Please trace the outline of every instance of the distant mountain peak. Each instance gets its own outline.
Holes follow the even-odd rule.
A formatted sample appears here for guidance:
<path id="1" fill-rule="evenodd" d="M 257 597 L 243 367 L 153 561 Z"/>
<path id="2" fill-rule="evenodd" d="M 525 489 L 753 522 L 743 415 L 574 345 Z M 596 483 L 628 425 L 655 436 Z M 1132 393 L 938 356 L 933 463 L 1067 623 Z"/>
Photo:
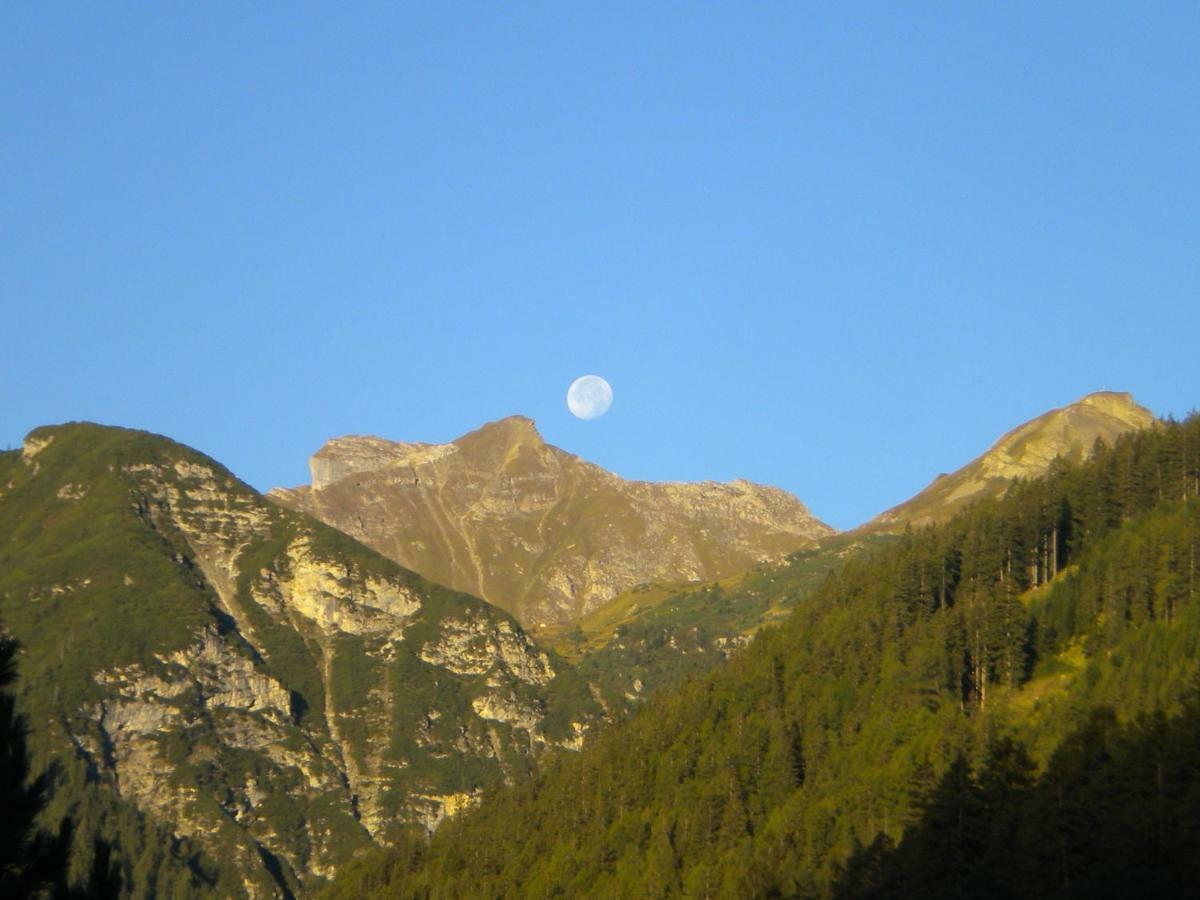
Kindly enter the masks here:
<path id="1" fill-rule="evenodd" d="M 312 458 L 312 486 L 271 491 L 272 500 L 308 512 L 435 581 L 481 596 L 529 623 L 539 624 L 576 618 L 638 583 L 706 580 L 735 574 L 763 561 L 779 559 L 834 532 L 788 492 L 738 479 L 725 484 L 629 481 L 544 441 L 532 418 L 516 415 L 488 423 L 447 444 L 397 443 L 369 436 L 332 439 Z"/>
<path id="2" fill-rule="evenodd" d="M 1149 409 L 1138 404 L 1130 392 L 1098 391 L 1089 394 L 1062 409 L 1065 412 L 1088 409 L 1124 422 L 1136 428 L 1148 427 L 1154 420 L 1154 415 Z"/>
<path id="3" fill-rule="evenodd" d="M 450 443 L 440 444 L 395 441 L 373 435 L 347 435 L 329 439 L 309 460 L 313 489 L 323 489 L 352 475 L 367 475 L 385 470 L 415 469 L 460 450 L 475 454 L 495 452 L 507 453 L 517 446 L 545 447 L 545 443 L 533 420 L 525 416 L 514 415 L 485 424 Z"/>
<path id="4" fill-rule="evenodd" d="M 328 440 L 311 458 L 309 463 L 313 489 L 322 489 L 352 475 L 363 475 L 387 469 L 418 466 L 432 458 L 454 451 L 453 445 L 433 445 L 416 442 L 412 443 L 395 442 L 369 435 L 348 435 Z"/>
<path id="5" fill-rule="evenodd" d="M 491 450 L 502 450 L 506 452 L 517 446 L 528 446 L 534 448 L 543 448 L 547 446 L 533 419 L 520 415 L 513 415 L 501 419 L 486 423 L 478 428 L 454 440 L 451 445 L 469 452 L 485 453 Z"/>
<path id="6" fill-rule="evenodd" d="M 1002 493 L 1014 480 L 1038 477 L 1046 472 L 1056 457 L 1078 460 L 1089 456 L 1097 438 L 1110 443 L 1123 433 L 1151 426 L 1155 421 L 1153 413 L 1136 402 L 1129 392 L 1100 391 L 1091 393 L 1072 403 L 1049 411 L 1006 432 L 986 452 L 954 473 L 938 475 L 931 484 L 911 499 L 885 512 L 861 528 L 871 531 L 889 530 L 906 525 L 923 525 L 946 520 L 970 503 L 985 496 Z"/>
<path id="7" fill-rule="evenodd" d="M 512 433 L 530 433 L 540 438 L 536 425 L 535 420 L 525 415 L 513 414 L 484 424 L 468 434 L 502 431 Z"/>
<path id="8" fill-rule="evenodd" d="M 1094 392 L 1067 406 L 1051 410 L 1007 432 L 979 459 L 990 474 L 1011 479 L 1033 477 L 1045 471 L 1053 459 L 1059 456 L 1078 458 L 1088 455 L 1097 437 L 1110 441 L 1126 431 L 1149 426 L 1154 420 L 1153 413 L 1138 404 L 1128 392 Z"/>

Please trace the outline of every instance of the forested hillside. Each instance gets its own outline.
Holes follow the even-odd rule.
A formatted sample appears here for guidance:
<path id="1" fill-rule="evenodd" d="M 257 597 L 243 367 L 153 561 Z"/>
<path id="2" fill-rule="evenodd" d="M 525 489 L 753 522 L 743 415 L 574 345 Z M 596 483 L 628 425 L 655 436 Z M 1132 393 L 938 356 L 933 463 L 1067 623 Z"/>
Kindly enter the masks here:
<path id="1" fill-rule="evenodd" d="M 1184 895 L 1200 889 L 1195 860 L 1200 859 L 1200 748 L 1194 738 L 1200 606 L 1200 417 L 1120 437 L 1081 465 L 1058 464 L 1040 481 L 1016 484 L 1002 500 L 986 500 L 945 525 L 914 533 L 844 565 L 781 626 L 765 632 L 727 665 L 654 699 L 575 758 L 559 760 L 530 784 L 496 792 L 475 811 L 442 827 L 430 845 L 416 839 L 346 870 L 329 896 L 660 896 L 677 893 L 693 896 L 1091 896 L 1130 885 L 1105 878 L 1144 850 L 1136 882 L 1149 894 Z"/>
<path id="2" fill-rule="evenodd" d="M 894 539 L 890 534 L 875 534 L 859 536 L 836 535 L 822 540 L 818 547 L 795 552 L 783 564 L 763 563 L 737 577 L 718 582 L 670 586 L 642 585 L 567 628 L 539 631 L 536 636 L 570 660 L 614 719 L 658 691 L 675 689 L 688 675 L 696 676 L 723 663 L 764 626 L 790 615 L 793 606 L 818 588 L 830 571 L 842 566 L 847 558 Z"/>

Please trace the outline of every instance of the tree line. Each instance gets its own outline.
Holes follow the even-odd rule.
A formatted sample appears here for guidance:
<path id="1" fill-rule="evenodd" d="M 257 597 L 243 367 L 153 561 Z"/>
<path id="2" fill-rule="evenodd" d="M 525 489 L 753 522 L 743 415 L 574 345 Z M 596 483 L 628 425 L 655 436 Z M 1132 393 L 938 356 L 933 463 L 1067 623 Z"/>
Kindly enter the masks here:
<path id="1" fill-rule="evenodd" d="M 1086 847 L 1095 822 L 1109 807 L 1095 784 L 1071 795 L 1071 760 L 1085 759 L 1102 784 L 1136 784 L 1136 813 L 1113 819 L 1110 843 L 1160 832 L 1200 787 L 1200 743 L 1175 740 L 1176 757 L 1153 764 L 1144 729 L 1186 729 L 1197 670 L 1200 615 L 1195 568 L 1200 542 L 1200 418 L 1193 416 L 1100 444 L 1086 464 L 1056 463 L 1046 478 L 1015 485 L 1003 499 L 983 501 L 945 525 L 923 529 L 846 565 L 800 602 L 784 626 L 766 631 L 727 665 L 656 697 L 621 725 L 602 734 L 578 757 L 556 761 L 530 782 L 493 792 L 476 810 L 446 824 L 428 844 L 418 835 L 349 867 L 327 896 L 667 896 L 726 897 L 851 895 L 897 884 L 939 884 L 943 850 L 961 856 L 946 896 L 983 873 L 1016 868 L 1024 848 L 1068 847 L 1067 878 L 1041 862 L 1014 889 L 1034 884 L 1065 896 L 1085 896 L 1105 871 Z M 1198 830 L 1176 830 L 1149 864 L 1164 893 L 1187 894 L 1179 868 L 1200 854 Z M 1004 796 L 1004 815 L 973 820 L 971 840 L 955 851 L 948 810 L 994 810 Z M 1057 796 L 1063 814 L 1048 818 L 1043 807 Z M 790 589 L 787 569 L 777 578 L 781 591 Z"/>

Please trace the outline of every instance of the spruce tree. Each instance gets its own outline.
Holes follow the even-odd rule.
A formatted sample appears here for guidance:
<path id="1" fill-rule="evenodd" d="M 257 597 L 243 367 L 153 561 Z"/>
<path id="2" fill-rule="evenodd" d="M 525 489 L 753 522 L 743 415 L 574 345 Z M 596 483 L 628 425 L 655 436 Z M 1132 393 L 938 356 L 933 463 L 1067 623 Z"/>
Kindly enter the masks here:
<path id="1" fill-rule="evenodd" d="M 56 834 L 50 834 L 39 827 L 38 819 L 47 804 L 50 780 L 48 772 L 30 779 L 31 768 L 26 741 L 28 730 L 24 717 L 16 711 L 16 698 L 10 689 L 16 678 L 16 655 L 18 646 L 14 641 L 0 638 L 0 813 L 0 897 L 27 897 L 42 896 L 72 900 L 87 898 L 114 898 L 119 896 L 121 879 L 109 844 L 98 838 L 94 840 L 92 862 L 87 882 L 73 887 L 67 883 L 74 824 L 69 817 L 63 817 Z"/>
<path id="2" fill-rule="evenodd" d="M 16 712 L 15 698 L 10 689 L 16 678 L 16 642 L 0 639 L 0 811 L 0 896 L 28 896 L 51 886 L 56 878 L 66 870 L 71 833 L 68 825 L 56 836 L 52 837 L 39 830 L 37 820 L 48 799 L 48 776 L 44 773 L 32 779 L 26 742 L 27 728 L 24 717 Z"/>

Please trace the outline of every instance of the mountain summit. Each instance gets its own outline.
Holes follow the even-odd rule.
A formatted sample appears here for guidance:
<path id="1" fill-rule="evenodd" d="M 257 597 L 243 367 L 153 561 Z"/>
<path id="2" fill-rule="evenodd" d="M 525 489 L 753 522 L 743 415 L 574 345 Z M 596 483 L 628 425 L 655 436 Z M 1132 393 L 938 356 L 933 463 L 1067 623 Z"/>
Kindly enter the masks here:
<path id="1" fill-rule="evenodd" d="M 1013 481 L 1037 477 L 1046 473 L 1056 458 L 1078 461 L 1088 457 L 1098 438 L 1110 444 L 1122 433 L 1151 426 L 1155 420 L 1151 411 L 1136 403 L 1130 393 L 1102 391 L 1090 394 L 1070 405 L 1049 411 L 1007 432 L 986 452 L 954 473 L 940 475 L 922 491 L 907 501 L 886 511 L 864 526 L 864 530 L 885 531 L 908 525 L 918 526 L 946 521 L 970 503 L 983 497 L 1002 493 Z"/>
<path id="2" fill-rule="evenodd" d="M 331 439 L 311 458 L 312 485 L 274 491 L 268 496 L 283 505 L 309 513 L 428 578 L 483 597 L 530 625 L 576 619 L 638 583 L 698 581 L 722 578 L 811 545 L 835 531 L 814 517 L 801 501 L 785 491 L 748 482 L 658 483 L 626 480 L 545 442 L 531 419 L 516 415 L 487 424 L 447 444 L 401 443 L 363 435 Z"/>

